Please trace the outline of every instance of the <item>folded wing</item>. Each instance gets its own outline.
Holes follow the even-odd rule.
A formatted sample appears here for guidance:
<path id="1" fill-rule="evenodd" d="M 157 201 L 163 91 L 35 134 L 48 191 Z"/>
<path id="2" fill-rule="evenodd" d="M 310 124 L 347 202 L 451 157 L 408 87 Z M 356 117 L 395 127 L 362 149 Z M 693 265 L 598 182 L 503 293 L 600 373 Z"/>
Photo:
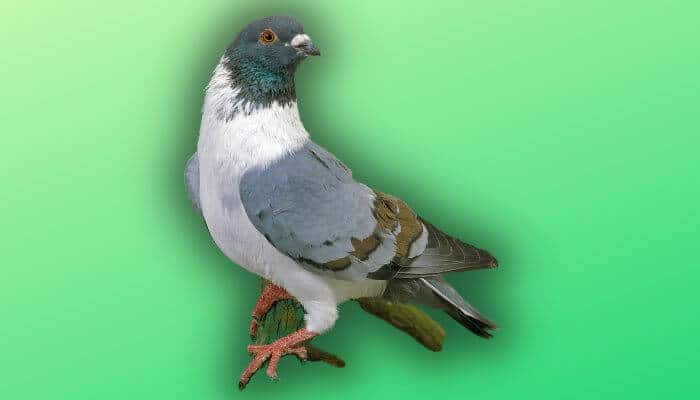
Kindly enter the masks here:
<path id="1" fill-rule="evenodd" d="M 353 180 L 351 171 L 331 154 L 310 141 L 305 146 L 267 166 L 251 170 L 244 175 L 240 184 L 240 195 L 247 215 L 256 228 L 278 249 L 313 271 L 348 280 L 429 276 L 452 271 L 492 266 L 496 261 L 487 253 L 446 235 L 422 220 L 400 199 L 371 189 Z"/>

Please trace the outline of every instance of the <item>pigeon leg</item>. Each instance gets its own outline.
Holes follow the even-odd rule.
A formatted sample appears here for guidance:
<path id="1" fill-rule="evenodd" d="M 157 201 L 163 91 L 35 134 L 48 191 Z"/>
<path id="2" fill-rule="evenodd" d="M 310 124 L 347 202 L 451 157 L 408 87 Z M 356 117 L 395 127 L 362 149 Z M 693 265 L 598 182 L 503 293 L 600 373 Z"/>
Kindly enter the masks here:
<path id="1" fill-rule="evenodd" d="M 249 333 L 252 339 L 256 334 L 259 321 L 272 307 L 276 301 L 288 299 L 294 299 L 286 290 L 279 286 L 269 283 L 263 289 L 251 314 L 252 317 L 249 328 Z"/>
<path id="2" fill-rule="evenodd" d="M 253 374 L 262 366 L 265 361 L 269 360 L 267 371 L 267 375 L 273 379 L 277 379 L 276 367 L 281 357 L 289 354 L 293 354 L 303 360 L 308 358 L 307 350 L 303 343 L 317 335 L 303 328 L 269 344 L 263 345 L 248 345 L 248 351 L 255 356 L 248 366 L 243 372 L 239 381 L 239 388 L 242 389 L 246 386 Z"/>

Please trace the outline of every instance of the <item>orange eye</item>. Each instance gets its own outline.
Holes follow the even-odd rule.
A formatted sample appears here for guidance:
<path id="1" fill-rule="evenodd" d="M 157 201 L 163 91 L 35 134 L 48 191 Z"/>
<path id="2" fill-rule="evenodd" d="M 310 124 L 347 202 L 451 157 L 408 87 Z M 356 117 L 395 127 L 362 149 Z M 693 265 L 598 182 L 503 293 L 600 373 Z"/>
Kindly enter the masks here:
<path id="1" fill-rule="evenodd" d="M 259 41 L 264 44 L 270 44 L 276 41 L 277 40 L 277 36 L 275 32 L 270 29 L 264 29 L 260 34 Z"/>

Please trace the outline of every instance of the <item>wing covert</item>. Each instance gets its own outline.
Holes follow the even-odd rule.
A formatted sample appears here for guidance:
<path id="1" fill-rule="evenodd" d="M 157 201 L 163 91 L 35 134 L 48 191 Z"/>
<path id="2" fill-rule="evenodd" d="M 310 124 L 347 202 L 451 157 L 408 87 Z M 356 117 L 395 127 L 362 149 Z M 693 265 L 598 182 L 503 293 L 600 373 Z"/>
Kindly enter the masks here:
<path id="1" fill-rule="evenodd" d="M 416 241 L 423 231 L 423 227 L 416 215 L 399 199 L 377 192 L 353 180 L 351 171 L 331 154 L 319 146 L 309 141 L 304 147 L 264 168 L 249 171 L 244 175 L 240 185 L 240 194 L 246 213 L 256 228 L 278 249 L 315 271 L 328 274 L 340 279 L 356 280 L 361 279 L 396 260 L 408 259 L 412 243 Z"/>

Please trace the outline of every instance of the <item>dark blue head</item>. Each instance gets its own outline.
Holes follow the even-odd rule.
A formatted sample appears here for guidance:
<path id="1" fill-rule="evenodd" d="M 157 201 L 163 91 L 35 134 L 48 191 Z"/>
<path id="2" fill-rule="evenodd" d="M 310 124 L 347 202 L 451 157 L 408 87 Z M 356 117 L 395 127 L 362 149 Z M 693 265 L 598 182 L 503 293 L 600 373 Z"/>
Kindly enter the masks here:
<path id="1" fill-rule="evenodd" d="M 302 25 L 294 17 L 286 16 L 271 16 L 253 22 L 244 28 L 226 51 L 227 65 L 230 69 L 233 85 L 241 90 L 241 94 L 247 100 L 259 104 L 268 105 L 273 101 L 287 103 L 295 99 L 294 80 L 294 75 L 296 68 L 300 62 L 310 56 L 321 54 L 304 32 Z"/>

